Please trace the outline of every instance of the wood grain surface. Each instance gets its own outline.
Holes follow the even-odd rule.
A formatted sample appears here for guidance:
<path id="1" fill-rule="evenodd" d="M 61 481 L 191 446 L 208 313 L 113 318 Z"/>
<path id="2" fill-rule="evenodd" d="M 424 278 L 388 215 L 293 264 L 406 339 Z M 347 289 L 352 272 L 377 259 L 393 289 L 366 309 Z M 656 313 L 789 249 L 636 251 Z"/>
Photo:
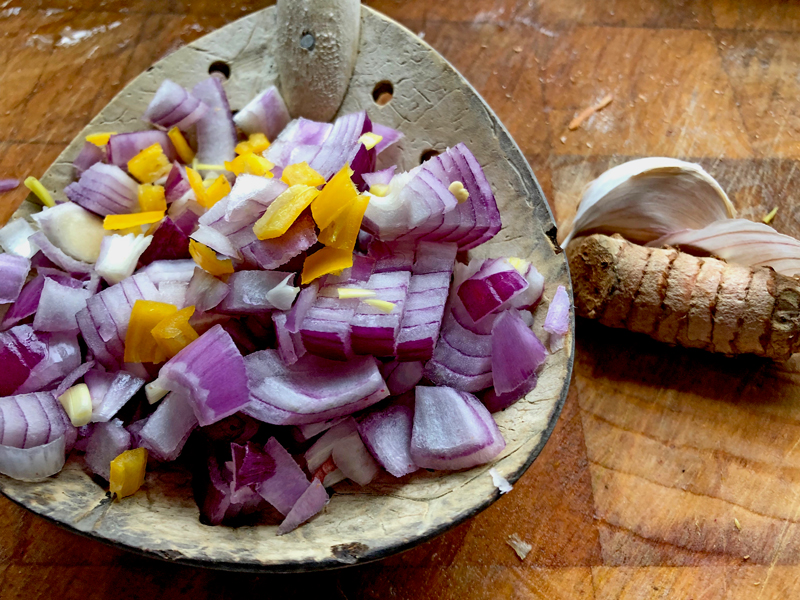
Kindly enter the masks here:
<path id="1" fill-rule="evenodd" d="M 542 454 L 513 490 L 477 517 L 429 543 L 379 563 L 313 575 L 257 576 L 199 570 L 146 559 L 67 533 L 0 498 L 0 598 L 174 598 L 293 597 L 320 592 L 334 598 L 794 598 L 800 584 L 800 359 L 781 365 L 753 359 L 732 359 L 663 346 L 647 338 L 579 321 L 573 386 L 559 424 Z M 629 158 L 658 154 L 698 161 L 720 181 L 743 217 L 759 219 L 776 205 L 778 230 L 800 236 L 800 204 L 792 198 L 800 176 L 800 4 L 760 0 L 690 0 L 668 3 L 657 0 L 538 0 L 374 0 L 367 3 L 420 33 L 468 78 L 499 115 L 531 163 L 560 223 L 572 219 L 583 186 L 605 169 Z M 0 177 L 40 175 L 80 129 L 131 79 L 159 58 L 203 34 L 264 6 L 262 2 L 190 0 L 0 0 Z M 566 125 L 582 110 L 611 93 L 615 101 L 571 132 Z M 534 549 L 521 561 L 505 541 L 514 532 Z M 25 194 L 19 190 L 1 197 L 5 217 Z"/>

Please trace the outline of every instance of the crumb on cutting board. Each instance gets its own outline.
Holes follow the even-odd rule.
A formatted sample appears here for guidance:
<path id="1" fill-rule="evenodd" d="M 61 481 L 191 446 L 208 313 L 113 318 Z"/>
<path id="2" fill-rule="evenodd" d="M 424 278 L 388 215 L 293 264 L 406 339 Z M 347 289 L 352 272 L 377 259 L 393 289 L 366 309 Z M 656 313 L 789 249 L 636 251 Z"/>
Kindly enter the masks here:
<path id="1" fill-rule="evenodd" d="M 525 559 L 532 549 L 532 546 L 524 541 L 515 533 L 509 536 L 506 543 L 512 548 L 520 559 L 521 560 Z"/>

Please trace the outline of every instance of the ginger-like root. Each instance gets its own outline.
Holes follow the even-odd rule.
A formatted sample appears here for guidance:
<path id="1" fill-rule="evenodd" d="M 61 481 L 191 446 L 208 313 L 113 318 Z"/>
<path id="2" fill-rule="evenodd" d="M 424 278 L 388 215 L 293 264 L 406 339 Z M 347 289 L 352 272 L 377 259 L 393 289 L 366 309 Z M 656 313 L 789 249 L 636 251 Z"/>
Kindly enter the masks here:
<path id="1" fill-rule="evenodd" d="M 672 249 L 648 248 L 629 242 L 617 235 L 611 237 L 596 234 L 572 241 L 567 250 L 573 283 L 576 314 L 597 320 L 605 325 L 644 333 L 660 341 L 732 355 L 749 353 L 784 361 L 800 348 L 800 281 L 778 274 L 770 267 L 749 268 L 708 257 L 700 258 Z"/>

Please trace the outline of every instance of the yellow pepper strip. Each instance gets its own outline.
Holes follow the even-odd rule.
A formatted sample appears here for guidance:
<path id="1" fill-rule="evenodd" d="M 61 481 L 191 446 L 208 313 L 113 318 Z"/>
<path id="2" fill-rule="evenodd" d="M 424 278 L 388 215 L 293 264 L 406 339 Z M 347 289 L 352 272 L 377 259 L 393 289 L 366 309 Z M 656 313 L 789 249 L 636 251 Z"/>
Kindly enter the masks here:
<path id="1" fill-rule="evenodd" d="M 227 170 L 224 165 L 219 165 L 200 163 L 195 159 L 192 163 L 192 168 L 196 170 L 213 171 L 223 171 Z"/>
<path id="2" fill-rule="evenodd" d="M 364 298 L 375 296 L 376 292 L 372 290 L 357 288 L 338 288 L 338 297 L 341 299 Z"/>
<path id="3" fill-rule="evenodd" d="M 144 225 L 148 225 L 159 221 L 164 218 L 166 212 L 162 211 L 153 211 L 129 214 L 112 215 L 108 215 L 104 218 L 103 227 L 107 230 L 118 230 L 127 229 Z"/>
<path id="4" fill-rule="evenodd" d="M 324 229 L 330 225 L 333 220 L 349 207 L 359 194 L 351 179 L 353 172 L 349 165 L 345 165 L 323 188 L 321 192 L 311 206 L 313 217 L 320 229 Z"/>
<path id="5" fill-rule="evenodd" d="M 231 187 L 229 181 L 224 175 L 220 175 L 210 184 L 206 190 L 205 199 L 205 205 L 198 197 L 198 202 L 203 206 L 208 209 L 212 207 L 231 192 Z"/>
<path id="6" fill-rule="evenodd" d="M 171 304 L 142 300 L 137 300 L 133 307 L 125 340 L 124 362 L 135 363 L 162 363 L 166 358 L 164 351 L 160 348 L 152 334 L 152 329 L 167 317 L 174 314 L 178 311 L 177 307 Z"/>
<path id="7" fill-rule="evenodd" d="M 386 301 L 377 299 L 364 299 L 363 302 L 378 309 L 387 314 L 391 314 L 395 308 L 395 304 L 391 302 Z"/>
<path id="8" fill-rule="evenodd" d="M 187 178 L 192 189 L 196 197 L 197 202 L 203 206 L 205 206 L 209 202 L 205 188 L 203 184 L 203 180 L 199 173 L 195 169 L 187 167 L 186 170 Z"/>
<path id="9" fill-rule="evenodd" d="M 340 250 L 335 248 L 325 247 L 306 258 L 304 263 L 301 280 L 304 285 L 324 275 L 352 267 L 353 263 L 353 253 L 348 251 Z"/>
<path id="10" fill-rule="evenodd" d="M 231 259 L 219 260 L 215 252 L 206 246 L 200 243 L 190 239 L 189 246 L 189 250 L 190 254 L 196 263 L 203 269 L 210 274 L 218 277 L 222 275 L 234 273 Z"/>
<path id="11" fill-rule="evenodd" d="M 235 152 L 240 155 L 248 153 L 255 153 L 260 154 L 270 147 L 270 143 L 265 134 L 261 133 L 254 133 L 249 136 L 248 140 L 238 143 L 235 149 Z"/>
<path id="12" fill-rule="evenodd" d="M 325 184 L 325 179 L 319 173 L 309 166 L 307 162 L 302 162 L 290 165 L 283 169 L 281 180 L 290 186 L 301 184 L 316 187 Z"/>
<path id="13" fill-rule="evenodd" d="M 173 144 L 178 155 L 184 164 L 190 164 L 194 160 L 196 155 L 194 151 L 190 146 L 183 134 L 177 127 L 172 127 L 167 134 Z"/>
<path id="14" fill-rule="evenodd" d="M 81 427 L 91 422 L 93 405 L 89 389 L 86 384 L 77 384 L 65 391 L 58 399 L 70 419 L 71 423 L 76 427 Z"/>
<path id="15" fill-rule="evenodd" d="M 375 196 L 384 197 L 388 195 L 389 191 L 389 185 L 385 184 L 374 184 L 369 188 L 369 193 Z"/>
<path id="16" fill-rule="evenodd" d="M 329 226 L 322 230 L 319 236 L 319 241 L 328 246 L 352 252 L 355 246 L 365 211 L 369 202 L 369 196 L 365 195 L 359 195 L 350 205 L 347 209 L 338 216 Z"/>
<path id="17" fill-rule="evenodd" d="M 143 183 L 151 183 L 168 174 L 171 168 L 171 164 L 163 151 L 160 144 L 156 143 L 139 152 L 139 153 L 128 161 L 127 165 L 129 173 Z"/>
<path id="18" fill-rule="evenodd" d="M 524 276 L 527 272 L 531 263 L 523 259 L 516 257 L 510 257 L 506 259 L 509 264 L 521 274 Z"/>
<path id="19" fill-rule="evenodd" d="M 162 185 L 146 184 L 140 184 L 138 187 L 138 201 L 143 212 L 159 211 L 166 212 L 167 206 L 165 195 L 165 189 Z"/>
<path id="20" fill-rule="evenodd" d="M 156 342 L 169 359 L 176 355 L 184 348 L 200 336 L 189 323 L 189 320 L 195 311 L 195 307 L 191 306 L 178 311 L 165 318 L 154 327 L 151 332 Z"/>
<path id="21" fill-rule="evenodd" d="M 38 179 L 32 176 L 28 176 L 24 181 L 24 184 L 42 203 L 45 207 L 53 207 L 56 205 L 50 193 L 41 183 Z"/>
<path id="22" fill-rule="evenodd" d="M 244 173 L 254 175 L 270 178 L 275 177 L 270 169 L 274 168 L 274 164 L 265 158 L 252 152 L 248 152 L 238 156 L 232 161 L 225 161 L 224 165 L 225 169 L 232 172 L 238 176 Z"/>
<path id="23" fill-rule="evenodd" d="M 86 141 L 91 143 L 97 146 L 102 148 L 108 144 L 110 136 L 118 134 L 116 132 L 103 132 L 91 134 L 86 136 Z"/>
<path id="24" fill-rule="evenodd" d="M 368 132 L 361 135 L 358 141 L 365 146 L 366 150 L 370 150 L 383 140 L 383 136 L 374 133 Z"/>
<path id="25" fill-rule="evenodd" d="M 132 495 L 144 484 L 148 453 L 145 448 L 136 448 L 122 453 L 110 462 L 110 492 L 120 498 Z"/>
<path id="26" fill-rule="evenodd" d="M 269 206 L 264 214 L 254 225 L 253 230 L 259 240 L 274 239 L 284 234 L 306 208 L 317 198 L 320 193 L 316 188 L 304 185 L 296 185 L 289 188 L 278 196 Z"/>

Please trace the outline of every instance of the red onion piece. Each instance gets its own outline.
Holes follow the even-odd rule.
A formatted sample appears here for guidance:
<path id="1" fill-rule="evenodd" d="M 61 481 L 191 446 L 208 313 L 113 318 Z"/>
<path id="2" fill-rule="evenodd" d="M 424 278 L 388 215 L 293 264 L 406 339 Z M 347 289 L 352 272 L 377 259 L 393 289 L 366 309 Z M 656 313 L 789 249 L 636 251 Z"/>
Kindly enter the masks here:
<path id="1" fill-rule="evenodd" d="M 276 469 L 275 461 L 252 442 L 248 442 L 244 445 L 232 443 L 231 448 L 233 467 L 232 491 L 235 492 L 246 486 L 251 486 L 259 483 L 273 475 Z"/>
<path id="2" fill-rule="evenodd" d="M 8 192 L 15 189 L 20 185 L 20 181 L 17 179 L 0 179 L 0 193 Z"/>
<path id="3" fill-rule="evenodd" d="M 336 173 L 346 164 L 353 166 L 357 154 L 363 145 L 358 141 L 362 134 L 372 130 L 371 122 L 365 112 L 362 111 L 341 116 L 337 118 L 330 133 L 321 144 L 316 154 L 311 160 L 307 161 L 309 165 L 327 180 Z M 372 153 L 372 160 L 366 159 L 361 166 L 361 173 L 374 171 L 374 149 Z M 354 183 L 359 184 L 354 174 Z M 285 163 L 279 166 L 287 166 Z"/>
<path id="4" fill-rule="evenodd" d="M 382 137 L 382 139 L 375 147 L 376 153 L 379 154 L 388 147 L 394 144 L 404 137 L 405 137 L 403 133 L 399 131 L 379 123 L 372 123 L 372 132 Z"/>
<path id="5" fill-rule="evenodd" d="M 236 125 L 248 135 L 255 133 L 264 133 L 269 140 L 275 140 L 291 119 L 284 101 L 282 97 L 275 86 L 271 86 L 258 94 L 235 115 L 233 119 Z"/>
<path id="6" fill-rule="evenodd" d="M 513 299 L 528 288 L 528 281 L 505 259 L 489 259 L 484 261 L 478 271 L 459 285 L 456 292 L 467 312 L 474 322 L 478 323 L 491 313 L 501 311 L 511 303 Z"/>
<path id="7" fill-rule="evenodd" d="M 63 190 L 69 199 L 84 208 L 101 216 L 113 214 L 125 214 L 135 212 L 139 210 L 137 182 L 122 170 L 119 166 L 97 163 L 82 173 L 79 180 L 69 185 Z"/>
<path id="8" fill-rule="evenodd" d="M 396 353 L 398 360 L 407 361 L 425 361 L 431 359 L 440 332 L 450 285 L 450 273 L 413 274 L 410 280 L 408 298 L 406 302 L 400 331 L 397 338 Z"/>
<path id="9" fill-rule="evenodd" d="M 142 445 L 152 453 L 156 459 L 164 461 L 173 461 L 180 455 L 187 440 L 198 423 L 192 405 L 182 394 L 173 392 L 163 399 L 154 413 L 148 417 L 147 421 L 140 431 L 139 436 Z"/>
<path id="10" fill-rule="evenodd" d="M 87 308 L 76 313 L 76 319 L 80 328 L 82 337 L 95 359 L 106 368 L 118 368 L 121 362 L 109 352 L 105 342 L 100 337 Z"/>
<path id="11" fill-rule="evenodd" d="M 306 354 L 306 350 L 302 343 L 302 334 L 289 332 L 286 328 L 286 323 L 287 317 L 285 312 L 276 311 L 272 313 L 272 317 L 278 342 L 278 351 L 283 362 L 288 365 L 296 363 L 298 359 Z"/>
<path id="12" fill-rule="evenodd" d="M 534 306 L 541 298 L 544 288 L 544 278 L 532 264 L 530 263 L 525 271 L 524 276 L 528 283 L 527 289 L 513 298 L 510 302 L 509 306 L 520 309 L 525 309 Z"/>
<path id="13" fill-rule="evenodd" d="M 505 442 L 490 413 L 473 395 L 445 387 L 433 387 L 417 386 L 416 399 L 410 451 L 414 463 L 425 468 L 452 470 L 465 469 L 489 462 L 503 450 Z"/>
<path id="14" fill-rule="evenodd" d="M 555 294 L 550 304 L 544 325 L 544 330 L 550 334 L 549 339 L 550 350 L 554 352 L 563 348 L 563 339 L 569 329 L 570 310 L 571 306 L 569 295 L 564 286 L 558 286 Z"/>
<path id="15" fill-rule="evenodd" d="M 357 430 L 356 430 L 339 441 L 332 449 L 332 457 L 335 464 L 347 478 L 362 486 L 368 485 L 378 473 L 379 467 L 363 442 Z"/>
<path id="16" fill-rule="evenodd" d="M 358 426 L 359 433 L 372 454 L 389 473 L 396 477 L 401 477 L 419 469 L 411 457 L 410 446 L 412 433 L 413 411 L 410 407 L 399 404 L 395 404 L 384 409 L 370 413 Z"/>
<path id="17" fill-rule="evenodd" d="M 78 176 L 95 164 L 105 162 L 106 156 L 105 150 L 90 142 L 85 142 L 83 147 L 73 162 L 73 165 Z"/>
<path id="18" fill-rule="evenodd" d="M 26 382 L 33 368 L 47 355 L 47 346 L 35 333 L 29 325 L 20 325 L 0 334 L 0 367 L 4 376 L 0 380 L 0 397 L 9 396 Z"/>
<path id="19" fill-rule="evenodd" d="M 257 314 L 277 308 L 269 299 L 269 294 L 284 281 L 288 273 L 277 271 L 239 271 L 230 276 L 227 283 L 231 291 L 218 306 L 218 311 L 229 314 Z"/>
<path id="20" fill-rule="evenodd" d="M 25 382 L 17 389 L 16 393 L 26 393 L 54 389 L 62 379 L 79 366 L 81 362 L 81 352 L 76 335 L 67 333 L 43 333 L 38 335 L 39 340 L 45 344 L 45 356 L 31 370 L 29 375 Z"/>
<path id="21" fill-rule="evenodd" d="M 6 313 L 0 325 L 0 330 L 5 330 L 15 325 L 30 316 L 35 314 L 43 288 L 45 279 L 42 275 L 38 275 L 33 279 L 25 284 L 15 303 L 9 309 Z"/>
<path id="22" fill-rule="evenodd" d="M 85 460 L 87 465 L 92 472 L 106 480 L 110 480 L 110 462 L 131 446 L 131 435 L 123 426 L 121 420 L 115 419 L 108 422 L 97 424 L 93 429 L 87 443 Z"/>
<path id="23" fill-rule="evenodd" d="M 69 332 L 78 333 L 79 329 L 75 316 L 79 311 L 85 308 L 88 298 L 92 295 L 89 291 L 62 285 L 52 279 L 46 278 L 33 324 L 34 330 L 46 332 Z"/>
<path id="24" fill-rule="evenodd" d="M 148 265 L 157 260 L 167 260 L 190 259 L 189 248 L 189 237 L 179 228 L 175 224 L 170 217 L 165 217 L 160 223 L 152 236 L 152 241 L 148 247 L 143 253 L 139 259 L 139 265 L 144 266 Z"/>
<path id="25" fill-rule="evenodd" d="M 463 326 L 452 312 L 444 317 L 439 340 L 434 350 L 432 358 L 425 366 L 425 376 L 438 385 L 449 386 L 463 391 L 476 392 L 491 386 L 491 335 L 473 332 Z M 463 319 L 471 318 L 464 313 Z"/>
<path id="26" fill-rule="evenodd" d="M 343 363 L 307 354 L 292 365 L 285 365 L 276 350 L 263 350 L 245 357 L 252 401 L 243 412 L 257 419 L 274 424 L 297 424 L 317 422 L 349 414 L 375 403 L 389 394 L 378 369 L 376 361 L 372 356 L 358 357 Z"/>
<path id="27" fill-rule="evenodd" d="M 254 240 L 241 247 L 242 257 L 249 266 L 267 270 L 276 269 L 307 250 L 317 242 L 316 228 L 312 217 L 307 210 L 292 224 L 285 234 L 273 239 L 263 240 Z M 247 231 L 249 236 L 252 231 L 252 226 Z"/>
<path id="28" fill-rule="evenodd" d="M 352 417 L 348 417 L 330 428 L 306 451 L 304 456 L 307 464 L 308 470 L 313 473 L 317 471 L 332 457 L 333 451 L 337 444 L 352 434 L 357 434 L 358 428 L 356 421 Z"/>
<path id="29" fill-rule="evenodd" d="M 543 345 L 514 308 L 501 314 L 495 321 L 492 331 L 492 376 L 495 395 L 515 394 L 518 399 L 531 391 L 536 386 L 536 374 L 545 361 L 547 353 Z"/>
<path id="30" fill-rule="evenodd" d="M 208 110 L 208 106 L 182 87 L 170 80 L 166 79 L 160 85 L 143 116 L 143 120 L 165 130 L 175 127 L 184 129 L 192 125 L 205 115 Z"/>
<path id="31" fill-rule="evenodd" d="M 163 388 L 186 395 L 201 426 L 207 426 L 237 412 L 249 403 L 248 376 L 242 356 L 228 333 L 218 324 L 209 330 L 167 362 L 161 369 L 158 378 Z"/>
<path id="32" fill-rule="evenodd" d="M 305 442 L 315 437 L 346 419 L 348 417 L 338 417 L 333 419 L 317 423 L 301 424 L 296 427 L 293 434 L 295 439 L 299 442 Z"/>
<path id="33" fill-rule="evenodd" d="M 284 515 L 288 515 L 295 504 L 302 496 L 309 487 L 309 481 L 305 474 L 289 453 L 275 438 L 271 437 L 264 446 L 264 453 L 272 459 L 274 466 L 274 472 L 255 486 L 259 495 Z"/>
<path id="34" fill-rule="evenodd" d="M 217 306 L 229 294 L 230 290 L 228 285 L 197 266 L 189 283 L 186 293 L 185 302 L 187 306 L 195 306 L 197 312 L 205 312 Z"/>
<path id="35" fill-rule="evenodd" d="M 393 177 L 397 168 L 395 164 L 383 170 L 370 173 L 364 173 L 362 176 L 363 181 L 367 186 L 380 185 L 388 185 Z M 376 151 L 380 152 L 379 148 L 382 142 L 376 146 Z M 378 127 L 378 124 L 373 124 L 373 127 Z"/>
<path id="36" fill-rule="evenodd" d="M 24 219 L 13 219 L 0 228 L 0 246 L 6 253 L 31 258 L 40 250 L 28 240 L 35 231 L 31 225 Z"/>
<path id="37" fill-rule="evenodd" d="M 51 392 L 47 392 L 21 394 L 0 398 L 0 444 L 11 447 L 29 448 L 49 443 L 57 438 L 65 435 L 67 428 L 63 417 L 64 411 Z"/>
<path id="38" fill-rule="evenodd" d="M 200 523 L 211 525 L 219 525 L 227 519 L 233 518 L 239 514 L 239 508 L 232 505 L 230 483 L 222 476 L 225 469 L 221 469 L 217 460 L 212 451 L 207 451 L 207 462 L 201 465 L 196 465 L 192 479 L 192 485 L 196 502 L 200 511 Z"/>
<path id="39" fill-rule="evenodd" d="M 423 377 L 424 364 L 418 361 L 412 362 L 405 362 L 393 361 L 380 366 L 380 370 L 383 377 L 392 396 L 398 396 L 413 389 Z"/>
<path id="40" fill-rule="evenodd" d="M 30 448 L 24 449 L 0 445 L 0 473 L 21 481 L 40 481 L 61 471 L 64 465 L 66 457 L 66 436 L 62 435 L 50 443 Z"/>
<path id="41" fill-rule="evenodd" d="M 195 85 L 191 93 L 210 108 L 196 124 L 197 138 L 197 161 L 204 164 L 222 165 L 225 161 L 232 161 L 236 155 L 234 149 L 237 142 L 237 135 L 230 108 L 226 94 L 222 85 L 216 77 L 210 77 Z"/>
<path id="42" fill-rule="evenodd" d="M 323 486 L 319 481 L 315 479 L 295 504 L 287 515 L 284 521 L 279 526 L 277 534 L 283 535 L 292 531 L 311 518 L 320 512 L 329 501 L 329 497 Z"/>
<path id="43" fill-rule="evenodd" d="M 113 165 L 126 169 L 129 161 L 141 151 L 157 143 L 161 146 L 164 153 L 171 162 L 176 160 L 177 154 L 166 132 L 154 130 L 144 130 L 128 133 L 115 134 L 110 136 L 107 148 L 109 162 Z"/>
<path id="44" fill-rule="evenodd" d="M 290 122 L 264 153 L 266 158 L 279 167 L 284 167 L 304 161 L 310 163 L 319 151 L 320 147 L 329 136 L 333 128 L 333 124 L 312 121 L 301 117 Z"/>
<path id="45" fill-rule="evenodd" d="M 168 204 L 174 203 L 188 193 L 192 191 L 184 166 L 177 162 L 174 162 L 164 185 L 165 191 L 165 198 Z"/>
<path id="46" fill-rule="evenodd" d="M 194 274 L 195 269 L 198 265 L 191 259 L 183 259 L 181 260 L 157 261 L 152 262 L 145 268 L 139 271 L 135 276 L 143 275 L 150 280 L 151 284 L 158 285 L 166 281 L 171 281 L 190 282 Z M 154 297 L 152 298 L 144 298 L 150 300 L 158 300 Z"/>
<path id="47" fill-rule="evenodd" d="M 378 240 L 373 240 L 369 245 L 369 250 L 368 255 L 376 260 L 373 271 L 375 273 L 391 272 L 404 270 L 411 271 L 414 263 L 416 251 L 416 244 L 413 242 L 382 242 Z"/>
<path id="48" fill-rule="evenodd" d="M 308 311 L 315 302 L 319 291 L 319 286 L 318 282 L 314 282 L 300 292 L 296 301 L 292 308 L 287 312 L 286 329 L 291 333 L 300 333 L 301 329 L 301 325 Z"/>
<path id="49" fill-rule="evenodd" d="M 387 357 L 394 356 L 397 339 L 400 328 L 411 275 L 407 270 L 388 273 L 374 273 L 363 288 L 375 291 L 375 298 L 393 303 L 395 307 L 389 315 L 378 308 L 364 302 L 359 302 L 350 323 L 353 351 L 357 354 L 368 354 Z"/>
<path id="50" fill-rule="evenodd" d="M 31 261 L 27 258 L 10 254 L 0 254 L 0 304 L 11 303 L 15 302 L 18 298 L 24 285 L 31 266 Z"/>
<path id="51" fill-rule="evenodd" d="M 92 360 L 89 360 L 78 367 L 71 372 L 64 378 L 53 393 L 56 398 L 60 397 L 65 392 L 79 380 L 84 377 L 86 373 L 93 369 L 96 363 Z"/>
<path id="52" fill-rule="evenodd" d="M 114 375 L 101 399 L 96 399 L 92 394 L 93 388 L 87 381 L 93 401 L 92 422 L 106 422 L 111 420 L 134 396 L 145 385 L 145 380 L 125 371 L 117 371 Z M 96 400 L 98 404 L 94 405 Z"/>

